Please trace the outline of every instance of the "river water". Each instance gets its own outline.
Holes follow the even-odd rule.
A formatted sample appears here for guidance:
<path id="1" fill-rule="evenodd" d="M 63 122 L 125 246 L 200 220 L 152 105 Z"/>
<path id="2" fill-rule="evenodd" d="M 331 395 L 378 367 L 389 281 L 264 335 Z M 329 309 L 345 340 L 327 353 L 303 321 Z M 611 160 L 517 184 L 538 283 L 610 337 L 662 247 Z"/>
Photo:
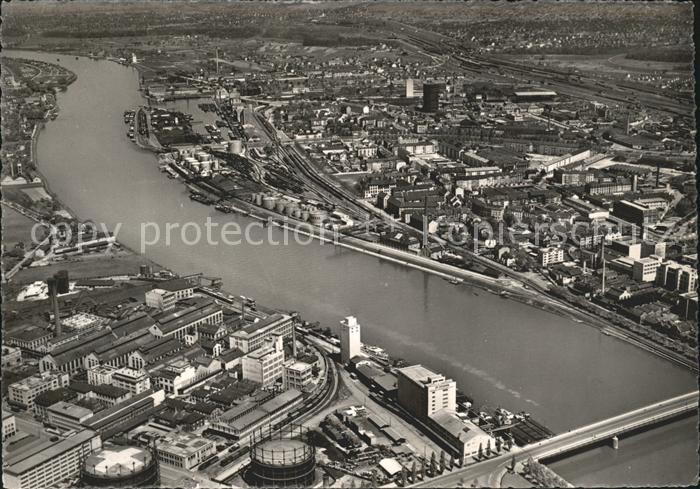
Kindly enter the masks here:
<path id="1" fill-rule="evenodd" d="M 314 242 L 303 246 L 290 237 L 290 244 L 188 245 L 176 231 L 169 242 L 145 248 L 147 257 L 181 274 L 198 272 L 223 278 L 225 288 L 271 306 L 299 311 L 303 318 L 334 327 L 346 315 L 356 315 L 362 326 L 363 341 L 384 347 L 393 355 L 424 364 L 453 377 L 464 392 L 474 397 L 479 405 L 500 406 L 514 411 L 526 410 L 557 433 L 697 388 L 693 374 L 586 325 L 466 286 L 453 286 L 442 279 L 358 253 Z M 155 156 L 134 146 L 127 138 L 122 112 L 144 103 L 138 91 L 137 71 L 114 63 L 52 54 L 5 51 L 9 54 L 58 63 L 79 75 L 77 81 L 57 97 L 61 114 L 40 133 L 37 152 L 39 165 L 52 190 L 82 218 L 106 223 L 127 246 L 139 251 L 142 223 L 154 222 L 164 230 L 166 223 L 194 222 L 203 226 L 207 218 L 220 225 L 234 220 L 242 226 L 250 221 L 240 216 L 222 214 L 189 199 L 185 186 L 158 171 Z M 618 453 L 599 448 L 555 464 L 555 469 L 574 483 L 604 485 L 690 483 L 697 475 L 697 418 L 690 418 L 624 441 Z M 279 242 L 283 237 L 277 229 L 266 232 Z"/>

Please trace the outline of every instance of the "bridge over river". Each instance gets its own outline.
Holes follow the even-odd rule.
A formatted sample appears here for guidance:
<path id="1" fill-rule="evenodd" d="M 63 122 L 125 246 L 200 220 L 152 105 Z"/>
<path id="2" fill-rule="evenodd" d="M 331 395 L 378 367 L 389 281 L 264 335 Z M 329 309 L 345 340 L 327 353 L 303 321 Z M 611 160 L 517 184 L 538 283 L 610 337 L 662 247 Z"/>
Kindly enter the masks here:
<path id="1" fill-rule="evenodd" d="M 616 445 L 617 436 L 627 432 L 651 426 L 669 419 L 698 409 L 698 390 L 662 401 L 587 425 L 523 447 L 482 462 L 418 483 L 413 487 L 456 487 L 466 481 L 479 480 L 481 484 L 490 487 L 498 487 L 511 464 L 513 456 L 517 465 L 531 458 L 537 461 L 564 454 L 606 440 L 611 440 Z"/>

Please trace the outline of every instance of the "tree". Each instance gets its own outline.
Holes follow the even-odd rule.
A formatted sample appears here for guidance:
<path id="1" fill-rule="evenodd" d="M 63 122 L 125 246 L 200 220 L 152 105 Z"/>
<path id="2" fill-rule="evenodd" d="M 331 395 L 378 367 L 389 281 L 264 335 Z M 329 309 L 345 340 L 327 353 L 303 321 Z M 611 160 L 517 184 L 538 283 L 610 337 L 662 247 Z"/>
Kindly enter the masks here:
<path id="1" fill-rule="evenodd" d="M 490 456 L 492 452 L 491 451 L 491 442 L 490 438 L 487 442 L 486 451 L 487 456 Z"/>
<path id="2" fill-rule="evenodd" d="M 441 450 L 440 454 L 439 467 L 439 471 L 441 475 L 444 471 L 446 466 L 446 459 L 444 450 Z"/>
<path id="3" fill-rule="evenodd" d="M 455 459 L 454 455 L 451 455 L 449 465 L 450 472 L 451 471 L 454 469 L 455 465 Z"/>
<path id="4" fill-rule="evenodd" d="M 501 452 L 502 444 L 502 440 L 499 436 L 497 439 L 496 437 L 496 449 L 499 454 Z"/>
<path id="5" fill-rule="evenodd" d="M 375 470 L 373 470 L 371 474 L 371 484 L 372 488 L 376 488 L 378 487 L 377 474 Z"/>
<path id="6" fill-rule="evenodd" d="M 425 480 L 426 476 L 426 470 L 425 461 L 422 457 L 421 462 L 421 480 Z"/>
<path id="7" fill-rule="evenodd" d="M 512 455 L 511 460 L 510 467 L 510 471 L 514 471 L 515 469 L 516 464 L 515 455 Z"/>
<path id="8" fill-rule="evenodd" d="M 482 459 L 483 457 L 483 448 L 482 443 L 480 443 L 478 451 L 478 459 Z"/>
<path id="9" fill-rule="evenodd" d="M 402 486 L 402 487 L 406 487 L 407 485 L 407 471 L 405 466 L 402 466 L 401 474 Z"/>
<path id="10" fill-rule="evenodd" d="M 412 464 L 411 471 L 411 475 L 412 483 L 414 483 L 414 485 L 417 481 L 417 471 L 416 462 L 414 459 Z"/>
<path id="11" fill-rule="evenodd" d="M 436 475 L 437 471 L 437 461 L 436 457 L 435 452 L 432 452 L 431 458 L 430 461 L 430 473 L 433 478 Z"/>

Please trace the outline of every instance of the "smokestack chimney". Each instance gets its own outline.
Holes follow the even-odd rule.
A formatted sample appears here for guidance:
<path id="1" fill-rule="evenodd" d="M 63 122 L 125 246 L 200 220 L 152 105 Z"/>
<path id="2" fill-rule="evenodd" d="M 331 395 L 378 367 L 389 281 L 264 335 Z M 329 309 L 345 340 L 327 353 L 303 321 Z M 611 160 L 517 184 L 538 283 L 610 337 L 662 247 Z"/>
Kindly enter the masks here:
<path id="1" fill-rule="evenodd" d="M 637 192 L 638 181 L 638 177 L 635 173 L 632 178 L 632 192 Z"/>
<path id="2" fill-rule="evenodd" d="M 47 280 L 47 284 L 49 292 L 49 296 L 51 301 L 54 315 L 54 322 L 55 326 L 54 333 L 54 337 L 58 337 L 61 333 L 61 325 L 57 295 L 58 295 L 58 281 L 54 275 Z"/>
<path id="3" fill-rule="evenodd" d="M 606 285 L 606 267 L 605 254 L 604 256 L 605 250 L 605 237 L 601 242 L 601 247 L 602 269 L 602 276 L 601 295 L 605 295 Z"/>
<path id="4" fill-rule="evenodd" d="M 660 163 L 657 163 L 656 172 L 656 187 L 660 186 L 659 185 L 660 173 Z"/>

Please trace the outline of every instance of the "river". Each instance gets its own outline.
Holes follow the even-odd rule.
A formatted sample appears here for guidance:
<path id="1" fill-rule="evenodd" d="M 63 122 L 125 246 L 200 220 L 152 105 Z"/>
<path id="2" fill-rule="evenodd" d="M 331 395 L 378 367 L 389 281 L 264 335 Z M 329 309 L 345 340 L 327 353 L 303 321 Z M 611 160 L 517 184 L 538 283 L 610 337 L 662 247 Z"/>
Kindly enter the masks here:
<path id="1" fill-rule="evenodd" d="M 595 328 L 466 286 L 454 286 L 440 278 L 358 253 L 315 242 L 304 245 L 292 241 L 287 245 L 187 245 L 177 232 L 169 244 L 145 248 L 147 257 L 182 274 L 197 272 L 222 277 L 225 288 L 271 306 L 299 311 L 303 318 L 334 327 L 345 315 L 356 315 L 362 326 L 363 341 L 384 347 L 393 355 L 430 366 L 454 378 L 464 392 L 474 397 L 479 405 L 500 406 L 514 411 L 527 410 L 556 433 L 697 388 L 696 379 L 692 373 L 617 339 L 603 335 Z M 158 171 L 155 156 L 134 146 L 127 138 L 122 112 L 144 103 L 138 91 L 138 72 L 112 62 L 63 55 L 5 51 L 9 54 L 58 63 L 79 75 L 77 81 L 58 97 L 60 116 L 48 124 L 39 137 L 37 152 L 40 169 L 57 195 L 82 218 L 106 223 L 128 247 L 140 250 L 140 225 L 193 222 L 202 224 L 209 218 L 220 225 L 233 220 L 244 226 L 246 218 L 224 214 L 190 200 L 185 186 Z M 697 431 L 688 429 L 698 418 L 691 418 L 625 441 L 623 450 L 616 454 L 592 452 L 557 463 L 555 468 L 574 483 L 620 485 L 639 480 L 648 484 L 689 483 L 697 476 Z M 279 240 L 282 231 L 271 229 L 272 236 Z"/>

